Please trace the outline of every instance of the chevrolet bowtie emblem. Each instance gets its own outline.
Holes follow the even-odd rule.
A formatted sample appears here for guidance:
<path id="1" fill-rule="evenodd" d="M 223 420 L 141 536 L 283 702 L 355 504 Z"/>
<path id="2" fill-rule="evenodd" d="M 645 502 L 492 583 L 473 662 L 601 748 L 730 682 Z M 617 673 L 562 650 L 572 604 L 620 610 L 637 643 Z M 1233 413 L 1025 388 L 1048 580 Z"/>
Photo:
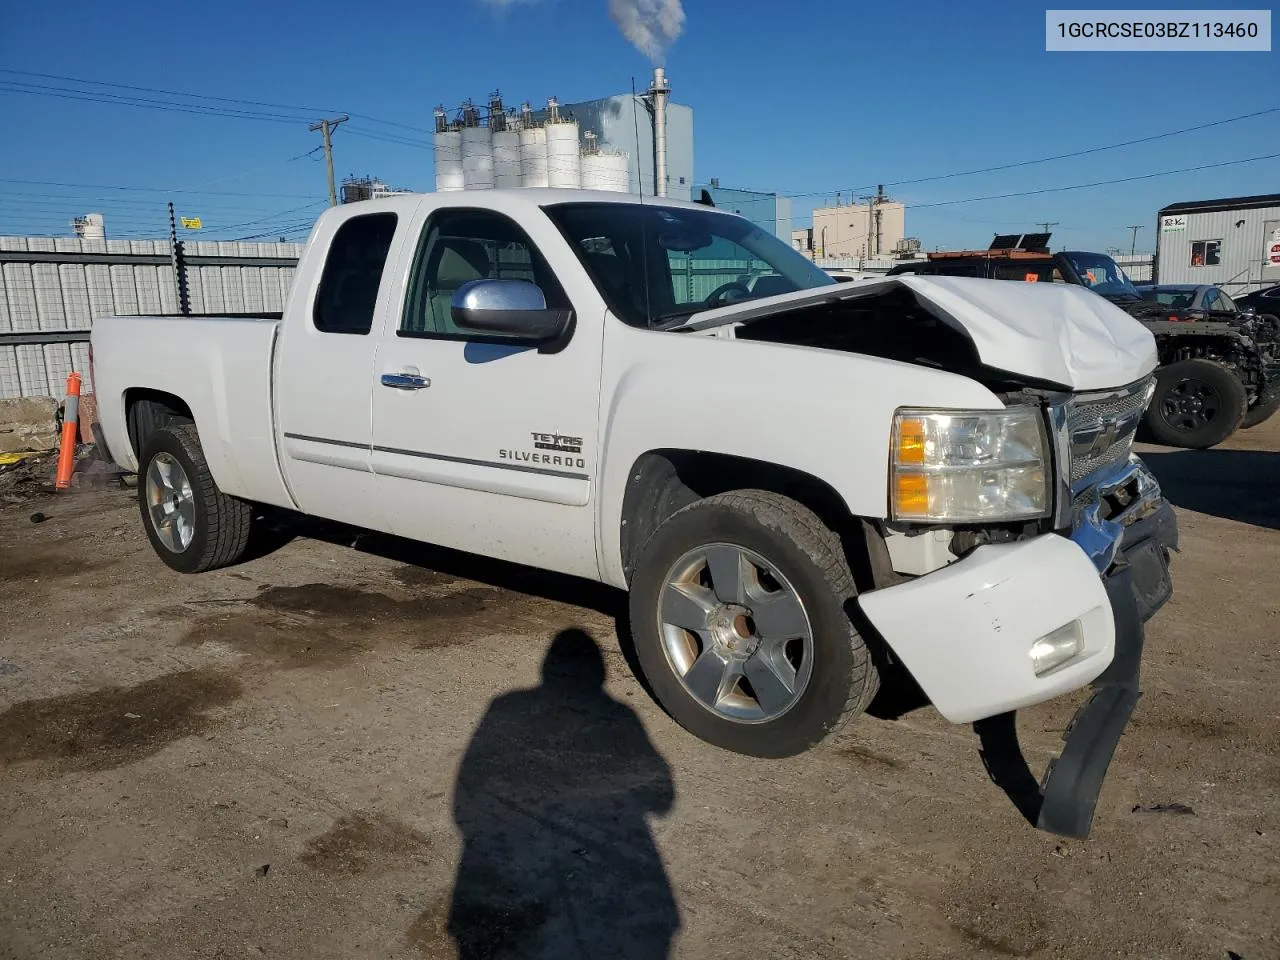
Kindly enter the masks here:
<path id="1" fill-rule="evenodd" d="M 1071 438 L 1071 450 L 1073 458 L 1095 458 L 1104 454 L 1119 441 L 1131 434 L 1143 412 L 1141 407 L 1114 417 L 1097 416 L 1092 423 L 1079 425 L 1073 430 Z"/>

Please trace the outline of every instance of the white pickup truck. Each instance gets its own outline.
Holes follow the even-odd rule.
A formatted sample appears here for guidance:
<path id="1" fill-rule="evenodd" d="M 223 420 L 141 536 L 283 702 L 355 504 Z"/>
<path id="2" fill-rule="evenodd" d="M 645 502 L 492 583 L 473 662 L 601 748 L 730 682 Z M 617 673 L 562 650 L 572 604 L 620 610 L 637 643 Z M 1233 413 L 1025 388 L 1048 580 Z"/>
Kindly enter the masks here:
<path id="1" fill-rule="evenodd" d="M 1016 800 L 1033 824 L 1064 835 L 1087 835 L 1100 785 L 1135 702 L 1144 623 L 1171 594 L 1168 551 L 1177 546 L 1173 512 L 1131 446 L 1157 361 L 1152 335 L 1118 308 L 1078 287 L 913 276 L 839 284 L 785 244 L 741 218 L 699 205 L 583 191 L 528 190 L 393 196 L 329 209 L 314 226 L 282 316 L 254 318 L 102 317 L 92 327 L 94 374 L 103 435 L 115 461 L 138 472 L 141 518 L 157 554 L 173 569 L 195 573 L 236 562 L 262 504 L 599 581 L 627 591 L 637 660 L 664 710 L 694 734 L 726 749 L 773 758 L 806 750 L 869 705 L 883 674 L 906 670 L 947 720 L 977 725 L 989 768 L 1028 781 L 1012 721 L 1018 708 L 1094 685 L 1045 781 Z"/>

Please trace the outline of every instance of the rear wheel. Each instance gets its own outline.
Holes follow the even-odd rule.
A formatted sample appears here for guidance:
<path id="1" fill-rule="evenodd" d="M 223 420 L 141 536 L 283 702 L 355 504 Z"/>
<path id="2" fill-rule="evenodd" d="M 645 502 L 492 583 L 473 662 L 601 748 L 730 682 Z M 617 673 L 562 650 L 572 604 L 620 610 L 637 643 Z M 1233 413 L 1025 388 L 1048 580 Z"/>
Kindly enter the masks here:
<path id="1" fill-rule="evenodd" d="M 140 459 L 138 498 L 143 524 L 155 552 L 171 568 L 184 573 L 202 572 L 234 563 L 242 556 L 248 543 L 252 519 L 252 505 L 219 491 L 208 468 L 195 426 L 189 423 L 169 426 L 154 432 L 146 439 Z"/>
<path id="2" fill-rule="evenodd" d="M 790 756 L 814 746 L 851 716 L 864 710 L 878 688 L 878 676 L 867 647 L 853 626 L 843 605 L 856 593 L 839 539 L 809 510 L 789 499 L 766 491 L 740 491 L 699 500 L 670 517 L 642 549 L 630 587 L 631 626 L 640 665 L 657 699 L 676 721 L 701 739 L 735 752 L 764 757 Z"/>
<path id="3" fill-rule="evenodd" d="M 1243 385 L 1233 372 L 1218 362 L 1205 359 L 1191 359 L 1170 364 L 1157 370 L 1157 386 L 1144 418 L 1146 431 L 1154 442 L 1182 448 L 1208 448 L 1225 441 L 1240 425 L 1247 406 L 1247 395 Z"/>

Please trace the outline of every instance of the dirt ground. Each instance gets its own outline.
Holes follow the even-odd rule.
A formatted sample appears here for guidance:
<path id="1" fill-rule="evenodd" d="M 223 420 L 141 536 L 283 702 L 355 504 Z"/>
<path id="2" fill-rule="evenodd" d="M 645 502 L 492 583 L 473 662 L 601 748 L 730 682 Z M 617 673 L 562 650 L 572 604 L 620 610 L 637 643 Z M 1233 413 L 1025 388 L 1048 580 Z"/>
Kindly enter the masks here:
<path id="1" fill-rule="evenodd" d="M 1280 956 L 1280 575 L 1280 417 L 1212 452 L 1149 450 L 1149 461 L 1178 508 L 1184 550 L 1175 560 L 1176 596 L 1148 627 L 1143 697 L 1111 767 L 1089 841 L 1067 841 L 1033 831 L 984 773 L 971 728 L 949 725 L 928 706 L 891 721 L 864 716 L 819 750 L 782 762 L 725 754 L 695 740 L 664 717 L 632 675 L 615 633 L 621 597 L 597 586 L 323 525 L 233 569 L 190 578 L 167 571 L 146 544 L 129 491 L 0 500 L 0 957 L 181 957 L 420 958 L 522 956 L 550 940 L 549 956 L 702 958 L 879 958 L 1012 957 L 1270 958 Z M 1019 714 L 1024 747 L 1038 774 L 1080 698 L 1075 695 Z"/>

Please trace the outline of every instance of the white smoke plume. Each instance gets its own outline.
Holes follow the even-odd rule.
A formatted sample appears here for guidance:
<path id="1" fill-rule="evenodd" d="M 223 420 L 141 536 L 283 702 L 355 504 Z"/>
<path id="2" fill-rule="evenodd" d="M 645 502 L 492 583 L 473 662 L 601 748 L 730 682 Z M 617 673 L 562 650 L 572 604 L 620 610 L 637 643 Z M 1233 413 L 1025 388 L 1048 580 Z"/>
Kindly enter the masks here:
<path id="1" fill-rule="evenodd" d="M 681 34 L 685 18 L 681 0 L 609 0 L 609 13 L 614 22 L 627 40 L 640 52 L 648 57 L 655 64 L 661 63 L 666 50 Z"/>

